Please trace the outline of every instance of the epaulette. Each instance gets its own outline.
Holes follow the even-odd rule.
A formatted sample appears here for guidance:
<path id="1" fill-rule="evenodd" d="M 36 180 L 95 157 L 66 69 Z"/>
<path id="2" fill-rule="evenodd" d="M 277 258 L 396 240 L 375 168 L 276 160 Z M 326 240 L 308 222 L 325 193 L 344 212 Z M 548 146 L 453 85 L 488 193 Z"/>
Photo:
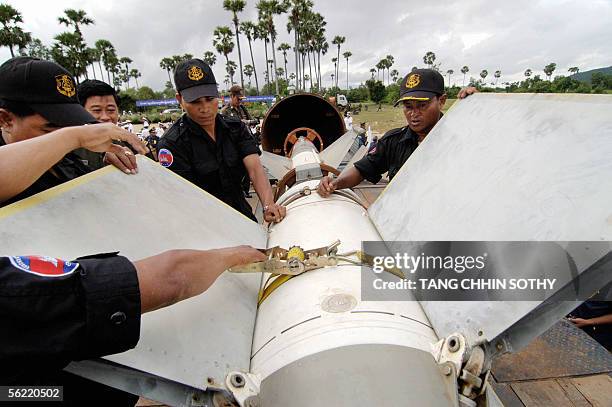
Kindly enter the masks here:
<path id="1" fill-rule="evenodd" d="M 386 132 L 381 138 L 381 140 L 385 138 L 403 134 L 406 130 L 407 126 L 404 126 L 404 127 L 392 129 Z"/>
<path id="2" fill-rule="evenodd" d="M 183 117 L 182 117 L 174 123 L 166 132 L 164 135 L 164 138 L 173 141 L 177 141 L 178 139 L 181 135 L 186 129 L 187 124 L 185 123 L 184 122 Z"/>

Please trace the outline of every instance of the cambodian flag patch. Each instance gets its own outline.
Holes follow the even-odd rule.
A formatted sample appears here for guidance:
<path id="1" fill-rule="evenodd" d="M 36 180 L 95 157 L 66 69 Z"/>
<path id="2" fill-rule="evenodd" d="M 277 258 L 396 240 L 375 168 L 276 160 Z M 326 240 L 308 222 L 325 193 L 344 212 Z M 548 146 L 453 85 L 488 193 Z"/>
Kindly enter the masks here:
<path id="1" fill-rule="evenodd" d="M 172 165 L 173 161 L 173 156 L 170 150 L 163 148 L 159 150 L 158 155 L 158 160 L 161 165 L 165 167 L 169 167 Z"/>
<path id="2" fill-rule="evenodd" d="M 65 260 L 44 256 L 10 256 L 9 258 L 12 265 L 20 270 L 43 277 L 58 277 L 70 275 L 79 267 L 79 264 L 75 262 L 63 261 Z"/>

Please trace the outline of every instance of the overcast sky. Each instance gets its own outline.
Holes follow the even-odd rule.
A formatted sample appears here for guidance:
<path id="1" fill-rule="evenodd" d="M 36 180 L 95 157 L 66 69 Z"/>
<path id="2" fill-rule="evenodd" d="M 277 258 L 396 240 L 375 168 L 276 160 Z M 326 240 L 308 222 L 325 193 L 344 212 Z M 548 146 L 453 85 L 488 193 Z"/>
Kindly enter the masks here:
<path id="1" fill-rule="evenodd" d="M 490 82 L 495 69 L 503 71 L 500 82 L 522 80 L 525 69 L 530 68 L 537 74 L 542 74 L 542 68 L 551 61 L 557 64 L 556 74 L 567 74 L 567 67 L 578 66 L 581 71 L 612 65 L 612 0 L 525 0 L 503 1 L 471 0 L 437 1 L 389 0 L 314 0 L 314 9 L 327 20 L 326 35 L 329 43 L 336 34 L 347 38 L 340 52 L 351 51 L 349 84 L 355 86 L 369 78 L 369 71 L 380 59 L 389 54 L 395 57 L 394 67 L 403 76 L 414 66 L 424 66 L 422 56 L 429 50 L 435 53 L 442 72 L 452 69 L 456 72 L 450 81 L 462 85 L 461 67 L 466 64 L 475 78 L 482 69 L 488 69 Z M 134 62 L 130 68 L 138 68 L 143 75 L 139 82 L 161 91 L 168 74 L 158 66 L 162 57 L 187 53 L 201 57 L 206 50 L 214 51 L 211 32 L 219 25 L 232 26 L 230 13 L 222 9 L 222 0 L 55 0 L 51 1 L 21 0 L 5 0 L 23 14 L 25 29 L 48 45 L 52 43 L 54 36 L 67 28 L 56 21 L 66 8 L 84 9 L 96 24 L 82 29 L 86 42 L 91 46 L 100 38 L 109 39 L 115 46 L 119 56 L 129 56 Z M 336 49 L 330 47 L 330 52 L 322 57 L 324 86 L 329 86 L 333 69 L 331 58 L 336 55 Z M 254 43 L 255 62 L 261 85 L 265 68 L 263 42 Z M 279 16 L 275 21 L 279 35 L 277 45 L 283 41 L 292 44 L 293 36 L 286 32 L 287 16 Z M 256 20 L 255 0 L 247 0 L 247 8 L 239 16 L 240 20 Z M 222 83 L 225 75 L 222 56 L 217 55 L 217 63 L 214 67 L 217 82 Z M 250 63 L 246 38 L 241 37 L 243 64 Z M 342 58 L 340 78 L 346 83 L 346 63 Z M 9 49 L 1 48 L 0 61 L 10 58 Z M 292 50 L 288 56 L 290 72 L 294 71 Z M 236 49 L 230 58 L 238 63 Z M 282 56 L 279 52 L 277 63 L 282 67 Z"/>

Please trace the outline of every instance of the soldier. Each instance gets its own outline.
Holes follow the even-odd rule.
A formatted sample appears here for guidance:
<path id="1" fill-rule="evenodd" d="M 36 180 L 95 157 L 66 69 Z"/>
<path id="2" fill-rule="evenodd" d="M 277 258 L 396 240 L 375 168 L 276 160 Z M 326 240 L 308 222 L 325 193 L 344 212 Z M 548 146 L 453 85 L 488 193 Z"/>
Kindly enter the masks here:
<path id="1" fill-rule="evenodd" d="M 286 209 L 274 202 L 272 191 L 264 169 L 259 159 L 260 152 L 245 124 L 239 119 L 218 114 L 218 91 L 213 72 L 207 64 L 197 58 L 181 62 L 176 68 L 174 75 L 177 92 L 176 97 L 186 113 L 165 133 L 158 144 L 158 158 L 161 165 L 168 168 L 226 203 L 256 222 L 251 208 L 244 196 L 241 185 L 243 179 L 247 174 L 253 184 L 264 209 L 264 219 L 268 222 L 282 220 L 286 213 Z"/>
<path id="2" fill-rule="evenodd" d="M 407 126 L 390 130 L 377 141 L 375 147 L 371 148 L 366 156 L 354 163 L 353 167 L 345 169 L 338 178 L 332 180 L 328 177 L 323 177 L 318 187 L 318 193 L 324 197 L 329 196 L 334 190 L 354 187 L 365 179 L 373 183 L 377 183 L 386 171 L 391 180 L 443 115 L 442 110 L 447 98 L 444 89 L 444 79 L 440 73 L 431 69 L 418 69 L 413 71 L 403 79 L 400 90 L 400 97 L 395 106 L 401 103 L 407 122 Z M 475 92 L 476 88 L 467 88 L 461 91 L 459 97 L 463 98 Z"/>
<path id="3" fill-rule="evenodd" d="M 102 81 L 88 79 L 81 83 L 77 87 L 77 94 L 80 104 L 99 122 L 117 125 L 119 118 L 118 97 L 114 88 Z M 80 157 L 84 164 L 93 170 L 99 169 L 110 163 L 123 171 L 131 167 L 130 157 L 123 152 L 116 154 L 112 152 L 100 153 L 93 152 L 86 149 L 80 148 L 73 152 Z"/>
<path id="4" fill-rule="evenodd" d="M 29 57 L 17 57 L 7 61 L 0 66 L 0 125 L 2 132 L 0 139 L 0 146 L 37 137 L 60 128 L 80 125 L 97 122 L 93 116 L 84 109 L 78 102 L 73 78 L 64 68 L 55 63 Z M 78 156 L 70 151 L 52 167 L 17 195 L 3 202 L 1 206 L 20 200 L 90 172 L 91 168 L 83 164 Z M 132 174 L 136 173 L 136 162 L 131 151 L 123 149 L 114 149 L 113 152 L 127 157 L 124 173 Z"/>
<path id="5" fill-rule="evenodd" d="M 221 114 L 225 116 L 238 118 L 244 122 L 248 126 L 253 124 L 257 124 L 258 121 L 253 119 L 246 108 L 242 103 L 242 100 L 245 98 L 242 87 L 239 85 L 235 85 L 230 88 L 230 99 L 229 103 L 224 106 L 221 111 Z"/>

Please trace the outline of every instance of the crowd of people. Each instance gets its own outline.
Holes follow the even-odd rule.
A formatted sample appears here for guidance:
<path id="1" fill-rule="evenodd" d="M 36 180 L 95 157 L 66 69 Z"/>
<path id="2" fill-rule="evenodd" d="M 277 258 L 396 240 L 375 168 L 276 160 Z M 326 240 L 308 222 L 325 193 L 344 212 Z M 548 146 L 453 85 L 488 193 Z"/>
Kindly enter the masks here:
<path id="1" fill-rule="evenodd" d="M 210 66 L 196 58 L 179 63 L 174 72 L 176 97 L 185 113 L 170 126 L 154 128 L 147 119 L 140 136 L 119 126 L 118 99 L 114 89 L 103 81 L 87 80 L 77 86 L 70 73 L 56 63 L 29 57 L 16 57 L 0 65 L 0 206 L 8 205 L 111 164 L 129 176 L 139 172 L 134 154 L 147 154 L 165 167 L 215 196 L 252 220 L 257 221 L 245 197 L 245 186 L 252 183 L 262 205 L 265 222 L 282 222 L 287 209 L 274 201 L 271 187 L 259 157 L 261 152 L 249 127 L 255 123 L 241 103 L 244 96 L 241 87 L 232 87 L 230 103 L 219 112 L 217 83 Z M 0 314 L 4 323 L 4 333 L 0 339 L 0 384 L 62 384 L 65 399 L 82 406 L 95 385 L 60 370 L 71 361 L 121 352 L 135 346 L 138 341 L 141 314 L 169 305 L 204 292 L 224 270 L 235 265 L 265 260 L 265 256 L 254 248 L 243 246 L 216 250 L 174 250 L 143 259 L 132 261 L 116 254 L 96 255 L 70 261 L 36 256 L 0 257 Z M 351 188 L 366 179 L 376 184 L 386 172 L 391 180 L 440 119 L 446 99 L 443 77 L 433 69 L 416 69 L 404 78 L 396 105 L 401 105 L 406 119 L 406 126 L 391 130 L 370 146 L 368 153 L 336 178 L 323 177 L 318 187 L 320 196 L 328 198 L 336 189 Z M 599 307 L 596 317 L 581 313 L 577 325 L 596 323 L 606 328 L 612 327 L 612 320 L 601 317 L 612 313 Z M 135 397 L 107 389 L 96 392 L 112 401 L 109 405 L 134 405 Z M 474 88 L 461 90 L 460 99 L 474 93 Z M 49 263 L 59 267 L 50 279 Z M 347 114 L 346 125 L 352 127 L 352 118 Z M 37 323 L 43 317 L 45 324 Z"/>

